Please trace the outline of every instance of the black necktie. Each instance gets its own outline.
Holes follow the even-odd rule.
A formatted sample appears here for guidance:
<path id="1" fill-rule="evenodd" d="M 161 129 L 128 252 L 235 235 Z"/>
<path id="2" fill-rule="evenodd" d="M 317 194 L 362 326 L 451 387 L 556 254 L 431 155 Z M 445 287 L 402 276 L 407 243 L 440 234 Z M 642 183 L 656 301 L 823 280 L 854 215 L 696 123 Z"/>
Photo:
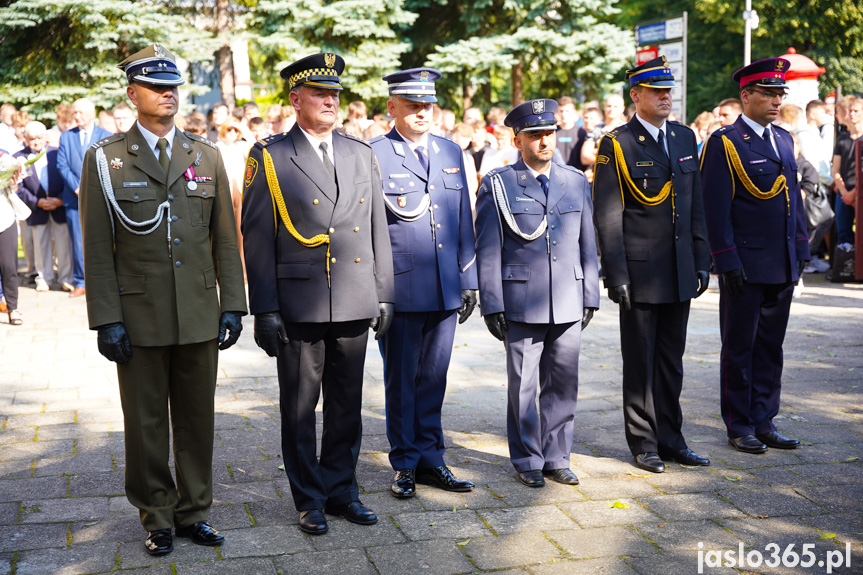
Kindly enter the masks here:
<path id="1" fill-rule="evenodd" d="M 659 146 L 666 155 L 668 157 L 668 153 L 666 149 L 665 144 L 664 132 L 660 129 L 658 135 L 657 139 Z"/>
<path id="2" fill-rule="evenodd" d="M 767 142 L 772 147 L 770 136 L 770 129 L 766 127 L 762 135 L 766 143 Z"/>
<path id="3" fill-rule="evenodd" d="M 415 153 L 425 173 L 428 174 L 429 169 L 429 165 L 428 160 L 425 155 L 425 151 L 423 146 L 417 146 L 415 149 Z"/>
<path id="4" fill-rule="evenodd" d="M 332 162 L 329 157 L 327 150 L 328 146 L 326 142 L 321 142 L 319 147 L 322 152 L 322 159 L 324 166 L 334 181 L 335 179 L 335 173 L 334 166 Z"/>
<path id="5" fill-rule="evenodd" d="M 538 180 L 541 186 L 543 191 L 546 196 L 548 195 L 549 184 L 549 180 L 547 176 L 543 174 L 538 175 L 536 179 Z"/>

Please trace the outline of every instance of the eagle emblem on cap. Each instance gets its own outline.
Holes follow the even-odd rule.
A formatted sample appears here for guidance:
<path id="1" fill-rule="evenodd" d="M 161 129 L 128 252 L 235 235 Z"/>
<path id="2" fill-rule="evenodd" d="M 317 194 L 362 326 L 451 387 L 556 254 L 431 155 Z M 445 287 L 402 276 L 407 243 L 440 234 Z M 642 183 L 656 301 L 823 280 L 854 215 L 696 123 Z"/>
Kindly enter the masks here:
<path id="1" fill-rule="evenodd" d="M 328 68 L 333 68 L 335 64 L 335 54 L 329 53 L 325 53 L 324 56 L 325 63 Z"/>
<path id="2" fill-rule="evenodd" d="M 159 58 L 165 58 L 166 54 L 160 44 L 156 43 L 153 47 L 154 47 L 154 52 L 156 57 Z"/>
<path id="3" fill-rule="evenodd" d="M 535 114 L 542 114 L 545 110 L 545 104 L 544 100 L 536 100 L 532 102 L 532 109 Z"/>
<path id="4" fill-rule="evenodd" d="M 777 71 L 782 72 L 785 66 L 785 61 L 780 59 L 776 61 L 775 66 L 775 71 Z"/>
<path id="5" fill-rule="evenodd" d="M 420 76 L 421 81 L 428 81 L 429 75 L 428 71 L 421 71 Z"/>

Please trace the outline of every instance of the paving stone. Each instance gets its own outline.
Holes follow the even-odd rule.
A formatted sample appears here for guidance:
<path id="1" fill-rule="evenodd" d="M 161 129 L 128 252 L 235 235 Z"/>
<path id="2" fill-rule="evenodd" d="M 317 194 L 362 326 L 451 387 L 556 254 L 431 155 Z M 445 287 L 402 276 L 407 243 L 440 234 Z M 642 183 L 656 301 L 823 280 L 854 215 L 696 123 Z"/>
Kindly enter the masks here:
<path id="1" fill-rule="evenodd" d="M 804 543 L 813 543 L 820 547 L 825 546 L 831 548 L 836 547 L 832 542 L 823 540 L 819 542 L 820 533 L 813 527 L 800 519 L 792 517 L 769 517 L 764 519 L 723 519 L 717 520 L 720 524 L 745 542 L 746 546 L 763 551 L 769 543 L 776 543 L 784 550 L 788 544 L 796 544 L 798 552 Z"/>
<path id="2" fill-rule="evenodd" d="M 530 566 L 530 572 L 534 575 L 594 575 L 598 574 L 607 575 L 637 575 L 636 571 L 631 568 L 621 559 L 614 557 L 606 557 L 600 559 L 572 560 L 560 560 L 553 563 L 544 563 L 540 565 Z"/>
<path id="3" fill-rule="evenodd" d="M 22 501 L 30 498 L 35 494 L 45 498 L 53 498 L 66 497 L 68 488 L 68 479 L 64 476 L 56 477 L 44 477 L 0 480 L 0 501 Z"/>
<path id="4" fill-rule="evenodd" d="M 388 517 L 379 516 L 378 523 L 368 526 L 354 524 L 342 518 L 327 515 L 329 530 L 325 535 L 308 538 L 317 551 L 360 548 L 406 542 L 407 540 Z M 293 525 L 289 528 L 298 530 L 297 525 Z"/>
<path id="5" fill-rule="evenodd" d="M 17 523 L 20 510 L 20 503 L 16 502 L 11 502 L 7 503 L 0 503 L 0 525 L 7 525 Z"/>
<path id="6" fill-rule="evenodd" d="M 18 460 L 0 462 L 0 480 L 13 479 L 17 478 L 32 477 L 34 464 L 32 459 L 20 459 Z"/>
<path id="7" fill-rule="evenodd" d="M 857 512 L 853 513 L 841 513 L 808 517 L 801 520 L 816 529 L 821 533 L 835 533 L 836 535 L 834 542 L 841 544 L 848 542 L 859 552 L 863 551 L 863 513 Z"/>
<path id="8" fill-rule="evenodd" d="M 775 516 L 792 515 L 797 516 L 823 513 L 824 509 L 812 503 L 791 489 L 781 488 L 754 490 L 722 490 L 718 494 L 750 516 Z"/>
<path id="9" fill-rule="evenodd" d="M 561 504 L 557 506 L 584 528 L 614 525 L 625 525 L 646 522 L 662 522 L 661 518 L 643 506 L 637 500 L 623 498 L 614 501 L 628 504 L 629 508 L 616 508 L 607 506 L 610 501 L 590 501 Z"/>
<path id="10" fill-rule="evenodd" d="M 116 544 L 108 543 L 91 544 L 58 549 L 46 549 L 20 552 L 17 556 L 15 575 L 44 575 L 48 573 L 55 575 L 75 575 L 102 572 L 111 570 L 116 564 L 117 550 Z"/>
<path id="11" fill-rule="evenodd" d="M 215 560 L 219 558 L 219 553 L 215 547 L 197 545 L 185 538 L 173 537 L 174 551 L 166 555 L 156 556 L 149 555 L 145 550 L 144 545 L 146 533 L 142 533 L 136 541 L 120 543 L 118 552 L 120 566 L 127 569 L 155 565 L 167 565 L 180 561 L 198 561 Z"/>
<path id="12" fill-rule="evenodd" d="M 638 556 L 660 552 L 659 549 L 630 527 L 622 526 L 583 529 L 579 528 L 556 531 L 546 531 L 546 535 L 567 552 L 569 558 L 582 559 L 615 556 Z"/>
<path id="13" fill-rule="evenodd" d="M 65 547 L 67 543 L 67 537 L 66 526 L 62 524 L 39 524 L 31 525 L 0 526 L 0 552 L 17 551 L 55 547 Z"/>
<path id="14" fill-rule="evenodd" d="M 115 518 L 87 521 L 81 521 L 73 523 L 69 526 L 73 545 L 90 544 L 106 541 L 123 542 L 138 542 L 142 544 L 147 534 L 137 517 L 129 519 Z"/>
<path id="15" fill-rule="evenodd" d="M 249 482 L 229 484 L 225 483 L 214 483 L 214 503 L 220 504 L 282 499 L 276 491 L 274 483 L 269 481 L 262 481 L 258 482 Z"/>
<path id="16" fill-rule="evenodd" d="M 34 441 L 36 438 L 38 428 L 32 427 L 25 427 L 27 428 L 22 428 L 0 431 L 0 444 L 6 445 L 7 444 L 30 442 Z"/>
<path id="17" fill-rule="evenodd" d="M 367 552 L 377 570 L 380 575 L 386 575 L 423 574 L 436 575 L 444 573 L 463 573 L 475 571 L 474 566 L 467 558 L 455 542 L 442 540 L 412 542 L 374 547 L 370 547 Z"/>
<path id="18" fill-rule="evenodd" d="M 225 558 L 250 557 L 257 557 L 314 550 L 308 537 L 297 529 L 288 529 L 281 527 L 256 527 L 248 529 L 224 530 L 225 542 L 220 548 L 220 555 Z"/>
<path id="19" fill-rule="evenodd" d="M 579 486 L 574 486 L 559 484 L 547 478 L 545 486 L 541 488 L 532 488 L 526 486 L 513 477 L 504 482 L 494 482 L 488 484 L 489 489 L 509 507 L 514 507 L 547 504 L 563 503 L 586 500 L 584 494 L 579 490 Z"/>
<path id="20" fill-rule="evenodd" d="M 96 455 L 75 455 L 37 459 L 33 475 L 38 476 L 72 474 L 96 472 L 109 472 L 114 470 L 115 466 L 115 462 L 110 453 L 103 453 Z"/>
<path id="21" fill-rule="evenodd" d="M 307 553 L 299 553 L 291 555 L 284 555 L 273 558 L 273 563 L 278 571 L 285 574 L 298 573 L 337 573 L 341 575 L 374 575 L 375 571 L 364 552 L 359 549 L 340 548 L 342 549 L 332 549 L 325 552 Z"/>
<path id="22" fill-rule="evenodd" d="M 807 479 L 815 483 L 823 485 L 830 485 L 863 484 L 863 465 L 844 462 L 836 464 L 819 464 L 795 466 L 794 473 Z M 802 483 L 798 481 L 795 485 L 787 485 L 804 487 L 808 482 Z"/>
<path id="23" fill-rule="evenodd" d="M 17 460 L 29 460 L 43 458 L 50 458 L 62 455 L 72 456 L 73 452 L 74 444 L 72 440 L 59 440 L 55 441 L 38 441 L 19 443 L 4 445 L 1 456 L 4 461 Z"/>
<path id="24" fill-rule="evenodd" d="M 651 477 L 641 478 L 628 475 L 612 477 L 599 477 L 587 479 L 579 484 L 576 489 L 589 499 L 597 500 L 642 497 L 662 494 L 659 489 L 649 483 Z"/>
<path id="25" fill-rule="evenodd" d="M 19 428 L 48 425 L 65 424 L 75 423 L 76 411 L 56 411 L 49 413 L 38 413 L 16 414 L 10 415 L 6 422 L 5 429 L 9 430 Z"/>
<path id="26" fill-rule="evenodd" d="M 640 575 L 691 575 L 698 572 L 698 554 L 692 550 L 675 553 L 665 553 L 649 556 L 626 559 L 626 563 L 630 566 Z M 702 572 L 712 575 L 738 575 L 739 572 L 733 569 L 724 567 L 709 568 L 705 567 Z"/>
<path id="27" fill-rule="evenodd" d="M 699 493 L 697 494 L 682 494 L 640 498 L 641 503 L 647 506 L 652 511 L 667 521 L 706 519 L 724 517 L 739 517 L 745 514 L 713 493 Z"/>
<path id="28" fill-rule="evenodd" d="M 214 527 L 219 530 L 247 528 L 252 526 L 252 521 L 246 508 L 246 504 L 237 503 L 236 504 L 218 505 L 211 507 L 208 517 L 208 522 Z"/>
<path id="29" fill-rule="evenodd" d="M 264 501 L 253 501 L 246 504 L 254 522 L 254 526 L 260 527 L 282 525 L 296 525 L 298 521 L 298 513 L 292 503 L 281 500 L 268 500 Z M 244 505 L 238 503 L 233 506 Z"/>
<path id="30" fill-rule="evenodd" d="M 863 510 L 863 489 L 857 485 L 840 485 L 838 486 L 804 487 L 796 490 L 801 494 L 810 500 L 831 512 L 837 512 L 858 511 Z"/>
<path id="31" fill-rule="evenodd" d="M 479 537 L 490 534 L 483 521 L 474 510 L 455 511 L 449 511 L 428 511 L 420 513 L 403 513 L 392 516 L 398 527 L 410 540 L 443 539 L 448 539 L 472 537 Z"/>
<path id="32" fill-rule="evenodd" d="M 473 538 L 467 543 L 461 546 L 463 550 L 476 564 L 481 569 L 498 569 L 510 567 L 550 563 L 553 559 L 558 559 L 561 555 L 561 551 L 544 536 L 538 533 L 520 533 L 507 535 Z"/>
<path id="33" fill-rule="evenodd" d="M 90 496 L 102 495 L 103 496 L 110 496 L 125 495 L 125 472 L 121 470 L 102 473 L 79 473 L 69 477 L 69 495 L 73 497 Z"/>
<path id="34" fill-rule="evenodd" d="M 496 533 L 501 534 L 518 532 L 545 531 L 576 528 L 578 526 L 557 507 L 553 505 L 535 505 L 537 506 L 512 508 L 483 511 L 480 514 Z"/>
<path id="35" fill-rule="evenodd" d="M 177 575 L 234 575 L 238 574 L 247 575 L 274 575 L 277 573 L 275 568 L 271 559 L 267 558 L 257 558 L 255 559 L 229 559 L 217 561 L 211 561 L 196 563 L 180 563 L 176 565 L 176 571 Z"/>
<path id="36" fill-rule="evenodd" d="M 755 488 L 774 487 L 794 488 L 809 485 L 816 485 L 814 482 L 800 475 L 801 470 L 814 466 L 804 465 L 794 465 L 796 466 L 782 467 L 749 468 L 746 472 L 730 470 L 726 471 L 730 475 L 741 475 L 745 478 L 740 482 L 735 482 L 734 488 L 746 488 L 751 487 Z M 757 484 L 747 485 L 745 479 L 748 474 L 756 478 L 761 482 L 761 486 Z"/>
<path id="37" fill-rule="evenodd" d="M 64 522 L 82 520 L 93 520 L 107 518 L 109 509 L 107 498 L 88 497 L 83 498 L 46 499 L 42 500 L 27 500 L 22 502 L 21 523 L 29 523 Z"/>
<path id="38" fill-rule="evenodd" d="M 699 543 L 703 544 L 703 549 L 728 549 L 737 548 L 740 539 L 729 532 L 713 521 L 679 521 L 675 522 L 645 523 L 634 526 L 644 537 L 663 550 L 677 552 L 685 550 L 699 550 Z"/>

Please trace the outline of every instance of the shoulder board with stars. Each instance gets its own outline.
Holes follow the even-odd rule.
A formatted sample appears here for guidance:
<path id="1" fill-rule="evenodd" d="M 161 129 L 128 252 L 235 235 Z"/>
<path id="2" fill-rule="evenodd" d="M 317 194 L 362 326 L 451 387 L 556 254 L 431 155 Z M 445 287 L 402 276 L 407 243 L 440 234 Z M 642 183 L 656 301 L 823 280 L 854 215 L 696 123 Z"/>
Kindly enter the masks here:
<path id="1" fill-rule="evenodd" d="M 274 134 L 255 143 L 261 145 L 261 147 L 265 147 L 282 140 L 287 137 L 288 132 L 280 132 L 282 133 Z"/>
<path id="2" fill-rule="evenodd" d="M 367 143 L 372 144 L 374 144 L 386 138 L 386 136 L 385 135 L 381 135 L 374 138 Z"/>
<path id="3" fill-rule="evenodd" d="M 183 133 L 188 137 L 193 140 L 207 145 L 213 148 L 217 148 L 215 144 L 206 138 L 196 134 L 186 131 Z"/>
<path id="4" fill-rule="evenodd" d="M 565 165 L 555 164 L 555 168 L 558 169 L 565 169 L 565 170 L 577 173 L 583 173 L 578 169 L 574 167 L 569 165 Z"/>
<path id="5" fill-rule="evenodd" d="M 496 168 L 488 172 L 487 176 L 491 176 L 496 174 L 500 174 L 512 169 L 512 164 L 508 165 L 506 165 L 499 168 Z"/>
<path id="6" fill-rule="evenodd" d="M 362 144 L 367 147 L 371 148 L 370 143 L 357 137 L 340 132 L 332 132 L 346 139 L 354 141 Z"/>
<path id="7" fill-rule="evenodd" d="M 90 147 L 93 149 L 96 149 L 109 144 L 123 140 L 125 137 L 125 133 L 117 133 L 93 143 Z"/>

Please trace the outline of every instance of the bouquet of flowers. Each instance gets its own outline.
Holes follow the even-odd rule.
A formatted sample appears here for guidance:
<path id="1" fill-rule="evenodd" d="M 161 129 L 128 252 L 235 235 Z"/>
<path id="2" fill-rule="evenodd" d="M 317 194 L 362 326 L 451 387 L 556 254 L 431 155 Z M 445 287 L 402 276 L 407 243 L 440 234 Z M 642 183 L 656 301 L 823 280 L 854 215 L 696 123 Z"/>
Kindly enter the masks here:
<path id="1" fill-rule="evenodd" d="M 44 149 L 34 157 L 22 163 L 22 159 L 14 157 L 10 154 L 5 154 L 0 151 L 0 189 L 4 190 L 12 185 L 13 179 L 22 171 L 24 167 L 32 165 L 37 161 L 48 151 Z"/>

